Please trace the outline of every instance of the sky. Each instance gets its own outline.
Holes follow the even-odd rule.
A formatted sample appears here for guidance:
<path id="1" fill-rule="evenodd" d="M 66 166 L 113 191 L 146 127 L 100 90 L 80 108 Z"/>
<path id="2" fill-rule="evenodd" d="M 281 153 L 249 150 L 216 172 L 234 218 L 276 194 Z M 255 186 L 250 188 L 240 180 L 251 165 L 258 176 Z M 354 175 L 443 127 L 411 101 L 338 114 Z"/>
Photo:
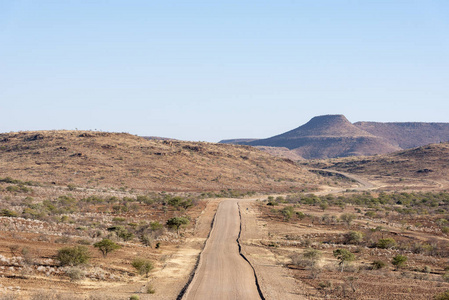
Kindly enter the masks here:
<path id="1" fill-rule="evenodd" d="M 212 142 L 232 138 L 265 138 L 296 128 L 315 116 L 326 114 L 343 114 L 351 121 L 404 122 L 408 121 L 449 122 L 449 1 L 413 0 L 342 1 L 328 0 L 189 1 L 169 0 L 124 1 L 34 0 L 0 0 L 0 132 L 59 129 L 99 130 Z"/>

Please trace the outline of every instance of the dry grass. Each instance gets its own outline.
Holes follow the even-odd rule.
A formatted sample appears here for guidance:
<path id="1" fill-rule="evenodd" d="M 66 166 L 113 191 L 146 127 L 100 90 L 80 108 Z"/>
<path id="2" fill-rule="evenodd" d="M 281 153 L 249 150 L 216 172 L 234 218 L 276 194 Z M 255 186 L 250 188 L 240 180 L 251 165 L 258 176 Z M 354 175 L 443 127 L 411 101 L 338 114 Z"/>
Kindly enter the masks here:
<path id="1" fill-rule="evenodd" d="M 275 256 L 303 286 L 300 294 L 308 299 L 430 299 L 435 295 L 449 289 L 449 285 L 443 277 L 449 256 L 448 235 L 441 232 L 435 222 L 448 215 L 408 216 L 392 212 L 387 216 L 368 217 L 364 214 L 371 209 L 361 206 L 348 206 L 343 211 L 341 207 L 331 206 L 324 211 L 317 205 L 296 204 L 295 211 L 302 211 L 307 216 L 302 219 L 294 217 L 288 222 L 280 212 L 288 204 L 280 204 L 274 208 L 260 202 L 258 206 L 260 224 L 264 225 L 258 229 L 266 231 L 268 235 L 259 241 L 258 246 L 270 250 Z M 347 265 L 342 272 L 332 252 L 337 249 L 346 249 L 355 254 L 355 261 Z M 320 251 L 322 255 L 317 263 L 313 267 L 308 258 L 301 255 L 310 248 Z M 397 254 L 407 255 L 408 261 L 406 265 L 397 271 L 391 263 L 392 259 Z M 393 238 L 398 244 L 390 249 L 382 249 L 375 245 L 379 240 Z M 349 231 L 361 232 L 364 236 L 360 241 L 352 242 L 346 237 Z M 356 219 L 348 226 L 338 218 L 344 213 L 356 215 Z M 371 267 L 374 260 L 382 260 L 386 265 L 383 269 L 376 270 Z"/>
<path id="2" fill-rule="evenodd" d="M 30 180 L 61 185 L 70 184 L 87 187 L 106 187 L 143 189 L 157 191 L 219 191 L 225 189 L 245 191 L 281 191 L 298 190 L 319 183 L 317 175 L 311 174 L 288 159 L 277 158 L 251 147 L 209 143 L 151 140 L 124 133 L 115 133 L 80 131 L 37 131 L 0 134 L 0 177 L 10 176 L 25 181 Z"/>

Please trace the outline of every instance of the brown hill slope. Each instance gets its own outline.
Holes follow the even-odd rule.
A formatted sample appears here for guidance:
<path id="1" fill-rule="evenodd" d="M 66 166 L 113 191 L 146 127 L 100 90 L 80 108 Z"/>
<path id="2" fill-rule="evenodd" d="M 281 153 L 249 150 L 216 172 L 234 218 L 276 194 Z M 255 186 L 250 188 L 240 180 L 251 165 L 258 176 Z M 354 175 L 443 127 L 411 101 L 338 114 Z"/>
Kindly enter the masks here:
<path id="1" fill-rule="evenodd" d="M 433 179 L 441 181 L 447 181 L 449 177 L 449 143 L 443 143 L 439 144 L 433 144 L 412 149 L 400 151 L 391 154 L 367 157 L 355 158 L 343 158 L 331 161 L 329 160 L 315 162 L 311 162 L 309 166 L 320 168 L 332 169 L 357 174 L 383 176 L 389 176 L 419 179 Z"/>
<path id="2" fill-rule="evenodd" d="M 367 122 L 357 122 L 353 124 L 359 128 L 368 132 L 376 136 L 385 138 L 391 143 L 404 149 L 412 148 L 430 144 L 449 141 L 449 123 L 431 123 L 415 122 L 393 123 Z"/>
<path id="3" fill-rule="evenodd" d="M 225 189 L 264 191 L 283 191 L 293 189 L 300 189 L 306 184 L 318 183 L 318 177 L 306 171 L 289 160 L 274 157 L 251 147 L 220 144 L 151 140 L 123 133 L 114 133 L 79 131 L 37 131 L 0 134 L 0 177 L 8 176 L 19 179 L 60 184 L 72 184 L 86 186 L 122 187 L 160 191 L 215 191 Z"/>
<path id="4" fill-rule="evenodd" d="M 358 155 L 369 155 L 381 153 L 386 153 L 398 150 L 399 148 L 392 145 L 386 140 L 375 136 L 353 125 L 342 115 L 326 115 L 312 118 L 308 123 L 288 132 L 270 138 L 253 141 L 247 144 L 254 146 L 286 147 L 292 150 L 297 154 L 307 159 L 340 157 Z"/>

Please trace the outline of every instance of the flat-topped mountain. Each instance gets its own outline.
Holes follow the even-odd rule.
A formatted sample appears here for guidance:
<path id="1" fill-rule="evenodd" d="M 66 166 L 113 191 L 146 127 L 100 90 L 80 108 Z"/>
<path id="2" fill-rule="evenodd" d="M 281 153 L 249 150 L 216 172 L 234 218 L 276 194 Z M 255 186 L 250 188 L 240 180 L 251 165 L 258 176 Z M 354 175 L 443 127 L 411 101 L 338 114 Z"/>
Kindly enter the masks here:
<path id="1" fill-rule="evenodd" d="M 344 115 L 324 115 L 315 117 L 305 124 L 288 132 L 264 139 L 225 140 L 221 143 L 229 143 L 244 144 L 254 146 L 283 147 L 306 159 L 319 159 L 352 156 L 361 156 L 387 153 L 437 142 L 449 140 L 449 123 L 390 123 L 368 122 L 359 122 L 352 124 Z M 269 148 L 270 152 L 276 154 L 273 148 Z M 280 152 L 283 156 L 287 154 L 284 150 Z"/>
<path id="2" fill-rule="evenodd" d="M 71 184 L 92 187 L 123 187 L 159 191 L 219 191 L 225 189 L 245 191 L 282 191 L 302 189 L 305 181 L 313 184 L 319 181 L 318 177 L 299 166 L 289 159 L 275 157 L 253 147 L 208 143 L 147 139 L 125 133 L 118 133 L 83 131 L 36 131 L 32 132 L 5 133 L 0 134 L 0 178 L 10 177 L 26 181 L 36 181 L 61 185 Z"/>
<path id="3" fill-rule="evenodd" d="M 326 115 L 312 118 L 308 123 L 285 133 L 270 138 L 257 140 L 245 143 L 254 146 L 286 147 L 298 155 L 306 159 L 328 158 L 344 156 L 367 155 L 390 152 L 401 149 L 390 144 L 387 140 L 375 136 L 353 125 L 342 115 Z"/>
<path id="4" fill-rule="evenodd" d="M 313 118 L 305 124 L 297 128 L 282 134 L 266 139 L 257 141 L 275 140 L 284 139 L 294 139 L 300 137 L 347 137 L 368 136 L 372 136 L 372 135 L 350 123 L 344 115 L 325 115 L 321 116 L 317 116 Z"/>

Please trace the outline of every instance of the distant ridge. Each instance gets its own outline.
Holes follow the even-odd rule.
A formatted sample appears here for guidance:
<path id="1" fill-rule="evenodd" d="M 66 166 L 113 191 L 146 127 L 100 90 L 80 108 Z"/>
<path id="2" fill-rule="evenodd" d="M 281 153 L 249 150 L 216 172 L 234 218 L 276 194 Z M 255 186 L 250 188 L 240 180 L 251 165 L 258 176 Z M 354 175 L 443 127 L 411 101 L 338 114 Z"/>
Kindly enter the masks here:
<path id="1" fill-rule="evenodd" d="M 247 145 L 247 143 L 252 142 L 257 140 L 258 139 L 253 139 L 248 138 L 244 139 L 228 139 L 222 140 L 218 143 L 228 144 L 243 145 Z"/>
<path id="2" fill-rule="evenodd" d="M 309 167 L 337 170 L 357 174 L 380 176 L 387 176 L 393 178 L 399 178 L 428 179 L 435 179 L 441 182 L 449 182 L 449 143 L 441 143 L 437 144 L 432 144 L 382 155 L 359 158 L 342 158 L 334 160 L 324 160 L 309 164 Z"/>
<path id="3" fill-rule="evenodd" d="M 262 149 L 272 154 L 285 157 L 288 153 L 284 150 L 275 151 L 274 147 L 284 147 L 306 159 L 315 159 L 382 154 L 429 144 L 449 141 L 449 123 L 421 123 L 417 122 L 399 123 L 359 122 L 352 124 L 344 115 L 336 114 L 334 115 L 324 115 L 315 117 L 305 124 L 290 131 L 265 139 L 238 139 L 221 141 L 222 143 L 243 144 L 254 146 L 273 147 Z"/>
<path id="4" fill-rule="evenodd" d="M 336 157 L 360 155 L 370 155 L 374 154 L 392 152 L 401 148 L 394 146 L 384 139 L 373 135 L 355 126 L 349 122 L 345 116 L 341 115 L 325 115 L 312 118 L 308 123 L 285 133 L 270 138 L 253 141 L 248 143 L 248 145 L 257 146 L 286 147 L 305 159 L 331 158 Z"/>
<path id="5" fill-rule="evenodd" d="M 437 143 L 449 141 L 449 123 L 435 123 L 413 122 L 406 122 L 402 123 L 396 122 L 389 123 L 371 122 L 357 122 L 353 124 L 361 129 L 366 131 L 376 136 L 382 137 L 390 141 L 394 145 L 396 145 L 403 149 L 407 149 L 421 146 L 433 143 Z"/>

